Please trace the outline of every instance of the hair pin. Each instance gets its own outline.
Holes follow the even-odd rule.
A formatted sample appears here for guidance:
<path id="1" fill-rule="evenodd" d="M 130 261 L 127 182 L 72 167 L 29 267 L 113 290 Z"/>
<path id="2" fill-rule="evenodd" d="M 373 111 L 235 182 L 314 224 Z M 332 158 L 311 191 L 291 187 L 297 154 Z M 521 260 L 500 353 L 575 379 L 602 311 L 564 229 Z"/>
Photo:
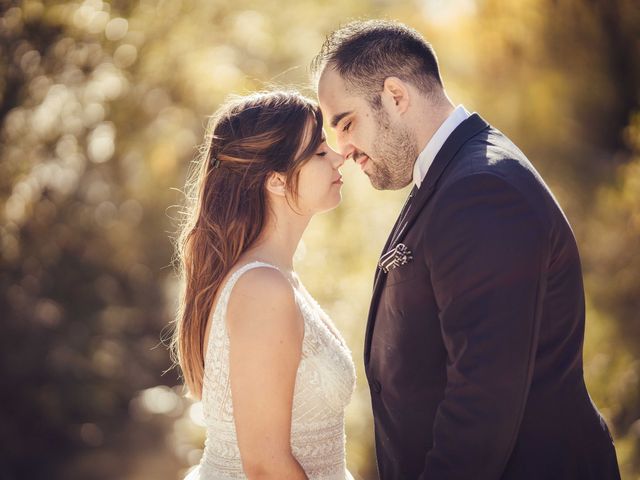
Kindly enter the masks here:
<path id="1" fill-rule="evenodd" d="M 217 157 L 212 157 L 211 160 L 211 165 L 214 169 L 219 167 L 221 162 L 220 161 Z"/>

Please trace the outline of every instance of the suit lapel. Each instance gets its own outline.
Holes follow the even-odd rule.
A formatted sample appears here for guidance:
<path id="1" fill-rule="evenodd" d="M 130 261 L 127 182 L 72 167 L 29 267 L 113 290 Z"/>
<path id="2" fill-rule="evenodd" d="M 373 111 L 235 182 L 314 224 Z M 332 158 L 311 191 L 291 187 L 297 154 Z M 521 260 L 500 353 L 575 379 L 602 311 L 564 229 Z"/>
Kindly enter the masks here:
<path id="1" fill-rule="evenodd" d="M 391 230 L 391 232 L 387 239 L 383 248 L 380 257 L 387 251 L 392 240 L 396 235 L 399 229 L 400 224 L 407 217 L 407 211 L 413 199 L 416 195 L 419 190 L 414 186 L 407 198 Z M 380 275 L 381 271 L 378 267 L 375 272 L 374 281 L 374 286 L 377 281 Z"/>
<path id="2" fill-rule="evenodd" d="M 483 130 L 489 127 L 489 124 L 482 119 L 478 114 L 475 113 L 467 119 L 452 133 L 436 156 L 432 165 L 412 206 L 406 217 L 405 221 L 400 227 L 401 231 L 395 243 L 400 243 L 402 241 L 435 190 L 438 182 L 446 168 L 463 145 L 465 143 Z"/>
<path id="3" fill-rule="evenodd" d="M 403 219 L 399 217 L 383 249 L 383 254 L 403 240 L 420 213 L 434 193 L 438 182 L 446 168 L 459 150 L 467 141 L 490 126 L 475 112 L 457 127 L 447 139 L 435 158 L 414 198 L 413 198 Z M 379 301 L 387 276 L 380 268 L 376 268 L 373 293 L 369 311 L 365 339 L 364 354 L 365 368 L 368 364 L 373 330 Z M 390 245 L 393 239 L 395 245 Z"/>

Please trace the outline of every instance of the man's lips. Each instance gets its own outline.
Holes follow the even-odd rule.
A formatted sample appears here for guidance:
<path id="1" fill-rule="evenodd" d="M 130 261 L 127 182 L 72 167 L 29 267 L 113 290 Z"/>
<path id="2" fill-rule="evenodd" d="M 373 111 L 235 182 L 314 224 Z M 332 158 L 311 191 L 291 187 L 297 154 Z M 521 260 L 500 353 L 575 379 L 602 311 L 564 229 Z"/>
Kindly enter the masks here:
<path id="1" fill-rule="evenodd" d="M 364 154 L 360 154 L 355 160 L 356 163 L 360 166 L 363 171 L 364 169 L 364 168 L 369 159 L 370 158 L 366 155 Z"/>

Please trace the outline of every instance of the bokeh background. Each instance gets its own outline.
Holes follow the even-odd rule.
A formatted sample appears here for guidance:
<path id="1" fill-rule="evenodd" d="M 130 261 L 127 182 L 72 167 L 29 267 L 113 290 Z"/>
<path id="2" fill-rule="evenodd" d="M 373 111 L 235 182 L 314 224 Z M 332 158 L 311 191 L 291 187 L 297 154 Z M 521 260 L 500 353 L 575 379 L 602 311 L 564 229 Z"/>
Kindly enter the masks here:
<path id="1" fill-rule="evenodd" d="M 588 302 L 584 373 L 593 398 L 613 430 L 624 480 L 640 480 L 640 9 L 637 0 L 342 0 L 256 0 L 0 1 L 0 480 L 27 479 L 176 479 L 199 460 L 204 437 L 199 406 L 186 400 L 162 339 L 174 315 L 178 285 L 172 262 L 172 238 L 176 231 L 186 174 L 197 153 L 207 119 L 228 93 L 246 93 L 272 85 L 295 85 L 309 93 L 308 65 L 327 33 L 350 19 L 380 17 L 402 20 L 422 32 L 436 49 L 449 95 L 502 130 L 522 148 L 552 187 L 573 226 L 582 253 Z M 357 480 L 375 479 L 369 398 L 362 367 L 363 332 L 376 259 L 406 192 L 376 192 L 352 163 L 344 166 L 344 201 L 339 209 L 314 219 L 297 254 L 297 267 L 304 282 L 342 329 L 358 366 L 358 386 L 347 416 L 349 467 Z"/>

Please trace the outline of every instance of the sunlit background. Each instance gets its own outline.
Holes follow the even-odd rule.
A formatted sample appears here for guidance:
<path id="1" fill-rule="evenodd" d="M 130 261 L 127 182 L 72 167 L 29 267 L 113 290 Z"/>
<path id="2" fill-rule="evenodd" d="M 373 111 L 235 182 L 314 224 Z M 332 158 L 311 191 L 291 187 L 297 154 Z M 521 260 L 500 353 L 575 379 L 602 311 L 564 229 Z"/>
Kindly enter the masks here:
<path id="1" fill-rule="evenodd" d="M 174 314 L 178 289 L 172 260 L 172 242 L 187 169 L 202 138 L 207 119 L 228 93 L 246 93 L 274 84 L 308 86 L 308 65 L 327 33 L 352 18 L 396 18 L 418 29 L 436 48 L 449 95 L 510 136 L 525 152 L 550 184 L 573 226 L 582 253 L 588 302 L 584 373 L 593 399 L 613 429 L 624 480 L 640 480 L 640 9 L 637 0 L 342 0 L 261 0 L 24 1 L 0 2 L 0 480 L 27 479 L 177 479 L 199 460 L 204 440 L 201 409 L 184 398 L 175 370 L 162 375 L 171 365 L 161 338 Z M 343 331 L 358 368 L 358 386 L 347 416 L 349 468 L 358 480 L 376 479 L 369 398 L 362 367 L 363 332 L 376 259 L 406 192 L 375 192 L 353 164 L 344 165 L 343 206 L 313 220 L 298 254 L 297 266 L 304 282 Z"/>

